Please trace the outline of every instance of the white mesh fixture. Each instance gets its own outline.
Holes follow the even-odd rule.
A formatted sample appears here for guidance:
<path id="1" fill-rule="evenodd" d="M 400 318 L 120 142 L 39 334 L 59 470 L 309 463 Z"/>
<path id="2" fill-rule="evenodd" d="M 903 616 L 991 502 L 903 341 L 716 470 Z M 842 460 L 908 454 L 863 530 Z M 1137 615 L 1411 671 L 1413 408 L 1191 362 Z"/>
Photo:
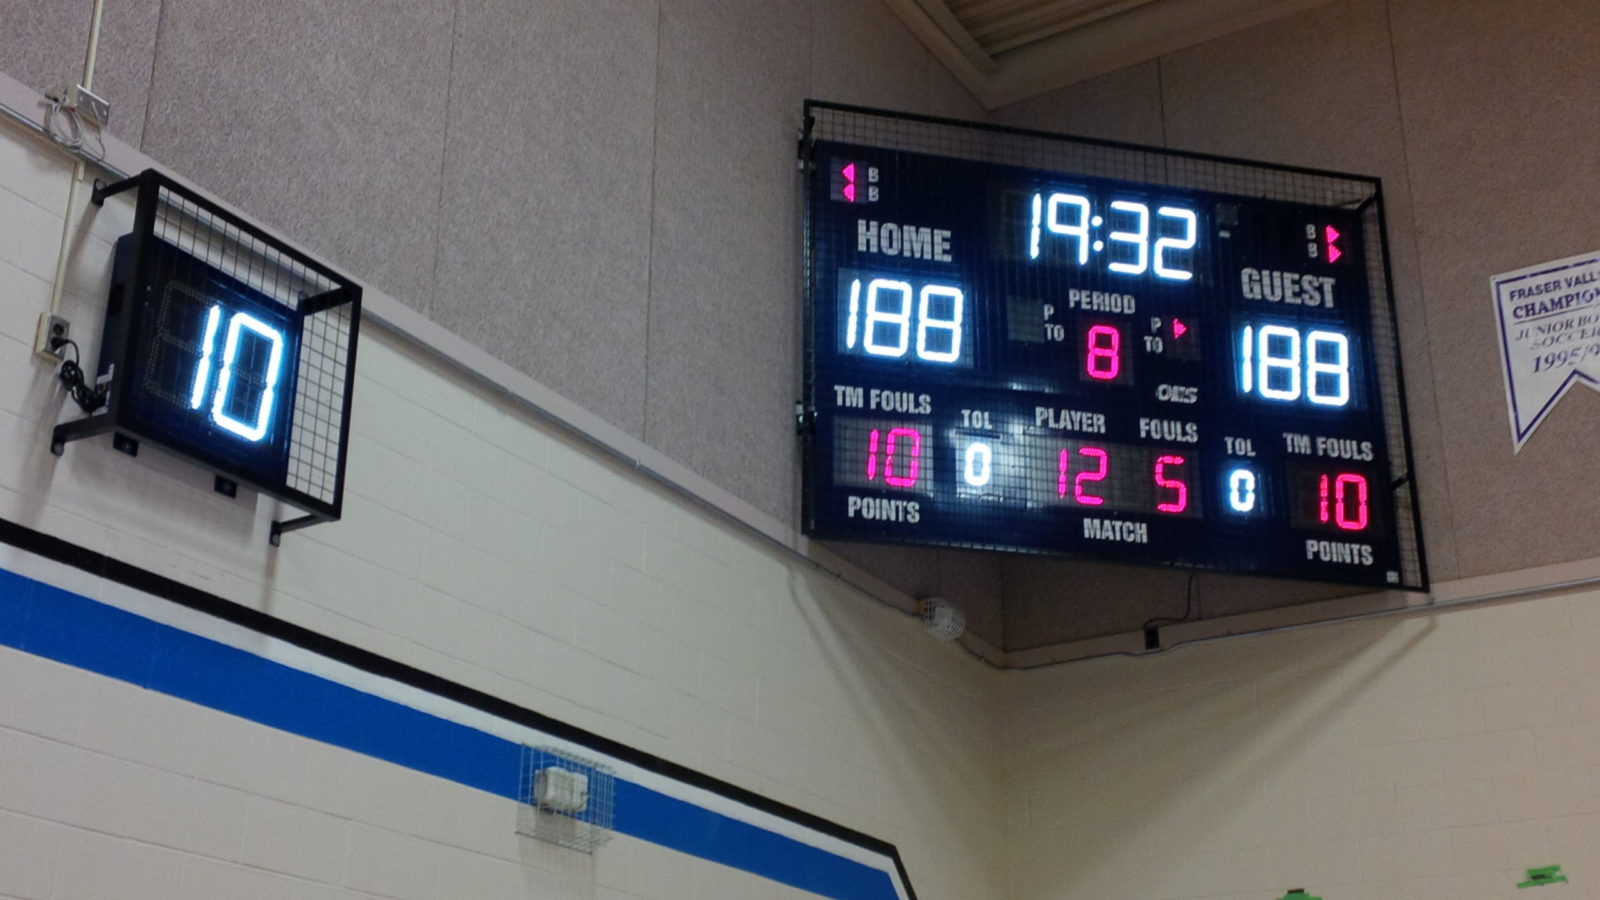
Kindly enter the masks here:
<path id="1" fill-rule="evenodd" d="M 589 854 L 612 837 L 614 810 L 614 773 L 612 769 L 592 760 L 547 747 L 524 746 L 522 751 L 517 830 L 520 834 Z"/>
<path id="2" fill-rule="evenodd" d="M 925 630 L 938 639 L 948 641 L 956 639 L 964 632 L 965 622 L 964 615 L 961 610 L 953 606 L 947 601 L 938 597 L 930 597 L 921 601 L 921 617 Z"/>

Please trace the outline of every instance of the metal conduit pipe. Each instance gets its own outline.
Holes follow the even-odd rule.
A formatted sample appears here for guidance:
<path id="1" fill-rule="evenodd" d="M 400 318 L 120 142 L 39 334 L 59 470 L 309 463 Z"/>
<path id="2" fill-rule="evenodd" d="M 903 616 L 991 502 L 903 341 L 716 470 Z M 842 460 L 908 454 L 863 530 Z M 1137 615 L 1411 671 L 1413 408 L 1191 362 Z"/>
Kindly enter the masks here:
<path id="1" fill-rule="evenodd" d="M 74 213 L 78 204 L 79 186 L 86 174 L 86 161 L 92 158 L 86 151 L 77 146 L 78 159 L 71 177 L 55 275 L 47 313 L 52 316 L 58 313 L 64 291 L 72 233 L 74 229 Z M 105 0 L 94 0 L 89 37 L 80 84 L 92 92 L 99 45 Z M 53 142 L 56 136 L 43 129 Z"/>

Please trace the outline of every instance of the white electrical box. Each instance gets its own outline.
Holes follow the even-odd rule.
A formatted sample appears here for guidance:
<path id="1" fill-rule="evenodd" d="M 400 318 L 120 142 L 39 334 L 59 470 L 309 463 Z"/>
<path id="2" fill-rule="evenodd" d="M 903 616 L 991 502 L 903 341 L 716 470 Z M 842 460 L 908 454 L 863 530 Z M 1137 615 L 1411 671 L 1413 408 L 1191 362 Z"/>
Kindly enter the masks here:
<path id="1" fill-rule="evenodd" d="M 539 770 L 535 782 L 533 804 L 541 809 L 570 814 L 582 812 L 588 804 L 589 780 L 586 774 L 554 766 Z"/>

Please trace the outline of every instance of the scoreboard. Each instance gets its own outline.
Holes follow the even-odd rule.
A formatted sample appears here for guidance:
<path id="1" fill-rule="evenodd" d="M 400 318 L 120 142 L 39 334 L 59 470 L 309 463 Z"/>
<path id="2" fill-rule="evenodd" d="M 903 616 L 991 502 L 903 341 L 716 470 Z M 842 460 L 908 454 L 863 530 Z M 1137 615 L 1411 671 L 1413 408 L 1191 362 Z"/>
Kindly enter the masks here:
<path id="1" fill-rule="evenodd" d="M 1379 586 L 1414 586 L 1423 576 L 1407 573 L 1404 533 L 1414 542 L 1414 522 L 1396 500 L 1405 436 L 1386 412 L 1381 354 L 1394 354 L 1392 328 L 1375 335 L 1370 262 L 1376 252 L 1358 209 L 1088 176 L 830 140 L 815 140 L 809 148 L 807 214 L 808 321 L 804 532 L 820 538 L 1045 552 Z"/>

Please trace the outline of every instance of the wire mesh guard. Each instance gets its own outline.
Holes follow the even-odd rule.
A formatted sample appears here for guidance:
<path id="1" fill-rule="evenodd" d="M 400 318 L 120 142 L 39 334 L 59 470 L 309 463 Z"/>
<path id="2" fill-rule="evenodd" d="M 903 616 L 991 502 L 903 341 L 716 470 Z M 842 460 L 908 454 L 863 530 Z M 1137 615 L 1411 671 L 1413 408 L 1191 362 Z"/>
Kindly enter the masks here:
<path id="1" fill-rule="evenodd" d="M 588 854 L 611 839 L 614 820 L 614 771 L 594 760 L 547 747 L 524 746 L 522 750 L 517 833 Z"/>
<path id="2" fill-rule="evenodd" d="M 344 394 L 350 378 L 348 362 L 351 348 L 352 305 L 346 303 L 323 311 L 311 306 L 299 321 L 300 340 L 288 445 L 287 487 L 323 503 L 332 505 L 338 498 L 338 464 L 344 429 Z M 210 267 L 290 311 L 296 311 L 307 298 L 327 296 L 342 287 L 332 279 L 307 267 L 304 261 L 267 244 L 227 218 L 198 206 L 194 200 L 165 186 L 160 189 L 154 235 L 197 262 Z M 169 291 L 183 290 L 178 267 L 195 267 L 181 257 L 170 257 L 164 268 L 149 273 L 153 283 L 166 282 Z M 261 368 L 244 359 L 234 366 L 240 378 L 260 377 Z M 204 351 L 185 342 L 173 342 L 184 351 Z M 262 353 L 259 341 L 251 350 Z"/>
<path id="3" fill-rule="evenodd" d="M 307 517 L 274 524 L 273 534 L 340 517 L 361 294 L 359 285 L 160 173 L 150 170 L 118 184 L 95 187 L 94 203 L 123 191 L 137 190 L 134 231 L 118 240 L 98 377 L 110 386 L 106 406 L 90 418 L 58 427 L 55 445 L 113 429 L 131 440 L 147 440 L 190 458 L 229 480 L 245 483 L 308 512 Z"/>
<path id="4" fill-rule="evenodd" d="M 803 528 L 815 538 L 1050 553 L 1415 589 L 1427 586 L 1379 182 L 1376 178 L 808 101 L 800 150 L 807 187 L 804 270 L 806 299 Z M 1315 281 L 1327 294 L 1292 292 Z"/>

